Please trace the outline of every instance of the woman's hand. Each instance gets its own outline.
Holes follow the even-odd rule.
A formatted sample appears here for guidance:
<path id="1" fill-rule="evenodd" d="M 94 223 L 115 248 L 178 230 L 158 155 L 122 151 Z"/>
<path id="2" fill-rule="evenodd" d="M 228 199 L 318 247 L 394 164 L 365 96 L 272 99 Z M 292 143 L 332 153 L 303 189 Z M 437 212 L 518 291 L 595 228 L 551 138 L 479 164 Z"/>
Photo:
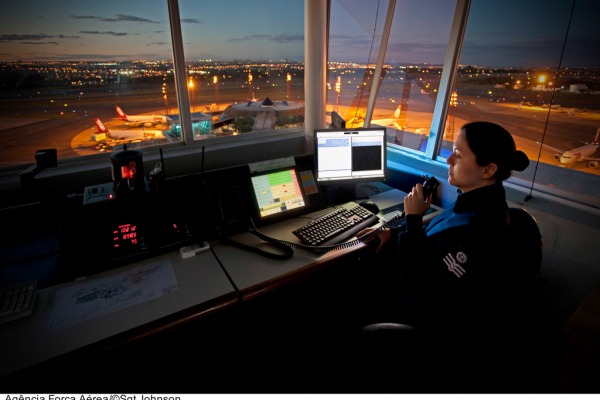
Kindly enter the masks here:
<path id="1" fill-rule="evenodd" d="M 431 204 L 432 199 L 432 195 L 431 193 L 425 201 L 423 195 L 423 189 L 421 184 L 417 183 L 413 188 L 411 192 L 404 198 L 404 206 L 405 214 L 408 215 L 415 214 L 420 215 L 424 215 L 429 208 Z"/>

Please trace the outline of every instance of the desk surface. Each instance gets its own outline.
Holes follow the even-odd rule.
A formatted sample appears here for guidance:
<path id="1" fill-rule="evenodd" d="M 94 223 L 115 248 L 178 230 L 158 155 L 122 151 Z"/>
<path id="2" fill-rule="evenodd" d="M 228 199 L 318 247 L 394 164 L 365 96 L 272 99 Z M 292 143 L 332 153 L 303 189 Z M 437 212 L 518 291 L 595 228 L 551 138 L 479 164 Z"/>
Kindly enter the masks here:
<path id="1" fill-rule="evenodd" d="M 4 350 L 0 365 L 0 376 L 7 374 L 104 340 L 117 336 L 126 341 L 211 312 L 237 302 L 238 298 L 234 288 L 212 253 L 209 251 L 183 260 L 177 252 L 149 259 L 83 279 L 51 287 L 38 291 L 33 315 L 0 326 L 0 341 Z M 165 288 L 158 282 L 153 282 L 153 287 L 142 289 L 136 285 L 143 279 L 142 274 L 149 275 L 151 271 L 163 272 L 158 278 L 171 277 L 175 284 Z M 85 315 L 90 311 L 79 307 L 82 300 L 72 301 L 64 296 L 73 296 L 73 292 L 97 305 L 102 293 L 107 299 L 100 305 L 107 307 L 103 312 L 94 311 L 97 315 Z M 114 296 L 121 296 L 120 305 L 108 308 L 108 301 L 114 300 Z M 151 324 L 159 320 L 163 322 L 152 329 Z M 182 315 L 177 319 L 169 319 L 178 313 Z M 129 276 L 133 272 L 137 272 L 139 276 Z M 135 299 L 138 295 L 147 297 Z"/>
<path id="2" fill-rule="evenodd" d="M 347 249 L 331 251 L 321 255 L 317 253 L 301 249 L 295 249 L 292 257 L 285 260 L 274 259 L 228 244 L 219 242 L 213 245 L 213 251 L 224 267 L 242 296 L 242 300 L 247 300 L 265 291 L 270 290 L 318 267 L 331 259 L 356 250 L 364 246 L 363 244 Z M 312 218 L 323 214 L 330 210 L 322 210 L 277 223 L 258 229 L 263 233 L 271 237 L 294 243 L 300 243 L 299 239 L 292 234 L 293 230 L 307 224 Z M 248 245 L 262 248 L 267 251 L 278 251 L 261 239 L 249 232 L 245 232 L 231 237 L 232 240 Z"/>
<path id="3" fill-rule="evenodd" d="M 321 255 L 310 251 L 295 249 L 293 257 L 284 261 L 270 258 L 230 245 L 222 243 L 218 243 L 213 246 L 214 252 L 224 267 L 242 296 L 242 300 L 246 300 L 262 293 L 273 289 L 310 271 L 321 267 L 331 260 L 357 251 L 366 246 L 362 243 L 354 247 L 331 251 Z M 294 243 L 300 243 L 299 239 L 292 234 L 293 230 L 307 224 L 311 218 L 335 209 L 331 208 L 311 213 L 263 227 L 260 231 L 272 237 Z M 402 203 L 406 193 L 393 189 L 370 197 L 378 206 L 381 210 Z M 232 239 L 247 244 L 257 246 L 269 246 L 264 242 L 251 233 L 242 233 L 232 237 Z M 428 214 L 424 220 L 429 220 L 439 213 L 440 209 L 433 205 L 437 212 Z M 379 226 L 384 222 L 381 221 L 373 227 Z"/>

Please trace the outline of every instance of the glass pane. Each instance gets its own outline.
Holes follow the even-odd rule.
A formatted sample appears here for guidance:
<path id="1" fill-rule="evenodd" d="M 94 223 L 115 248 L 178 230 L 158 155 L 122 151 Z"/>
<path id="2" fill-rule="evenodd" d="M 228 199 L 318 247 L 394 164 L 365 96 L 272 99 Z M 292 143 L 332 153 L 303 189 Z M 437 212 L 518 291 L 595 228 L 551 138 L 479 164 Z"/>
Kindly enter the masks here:
<path id="1" fill-rule="evenodd" d="M 472 2 L 460 62 L 460 66 L 454 88 L 454 99 L 450 106 L 444 134 L 445 138 L 442 155 L 449 150 L 463 123 L 476 120 L 485 120 L 498 123 L 512 133 L 518 146 L 532 160 L 554 165 L 558 165 L 596 174 L 600 173 L 594 157 L 598 157 L 595 146 L 581 147 L 594 141 L 599 124 L 600 106 L 598 75 L 600 60 L 595 43 L 600 35 L 600 29 L 594 18 L 600 10 L 600 5 L 592 0 L 582 0 L 553 3 L 552 8 L 543 0 L 524 2 L 512 0 L 500 3 L 490 1 Z M 574 3 L 572 21 L 568 25 Z M 571 154 L 563 152 L 578 149 Z"/>
<path id="2" fill-rule="evenodd" d="M 166 143 L 169 126 L 163 115 L 176 108 L 175 97 L 170 97 L 168 103 L 163 100 L 162 86 L 167 84 L 169 97 L 172 93 L 172 53 L 166 4 L 165 0 L 148 0 L 142 7 L 137 3 L 109 0 L 97 3 L 58 0 L 50 2 L 11 2 L 4 4 L 0 20 L 0 159 L 3 166 L 35 162 L 34 156 L 38 149 L 56 149 L 58 158 L 63 159 L 94 154 L 111 150 L 125 143 L 133 147 Z M 118 117 L 116 106 L 120 106 L 131 120 L 127 121 Z"/>
<path id="3" fill-rule="evenodd" d="M 180 5 L 184 50 L 186 59 L 187 77 L 195 140 L 301 126 L 304 120 L 304 2 L 295 0 L 246 2 L 234 0 L 227 3 L 211 2 L 181 1 Z"/>
<path id="4" fill-rule="evenodd" d="M 388 127 L 388 142 L 421 151 L 426 148 L 439 83 L 455 6 L 455 1 L 426 0 L 397 2 L 371 122 L 371 126 L 379 125 Z M 329 40 L 328 111 L 337 112 L 349 127 L 363 126 L 370 94 L 371 86 L 389 3 L 385 0 L 376 3 L 345 0 L 332 0 Z"/>

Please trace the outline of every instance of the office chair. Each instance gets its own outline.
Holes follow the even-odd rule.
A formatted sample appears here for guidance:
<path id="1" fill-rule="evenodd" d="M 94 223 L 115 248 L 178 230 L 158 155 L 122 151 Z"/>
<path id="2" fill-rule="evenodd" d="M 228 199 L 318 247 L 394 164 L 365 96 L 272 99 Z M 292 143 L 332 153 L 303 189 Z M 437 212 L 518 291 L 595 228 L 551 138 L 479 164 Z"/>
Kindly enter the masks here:
<path id="1" fill-rule="evenodd" d="M 396 359 L 404 366 L 388 374 L 393 375 L 403 374 L 409 378 L 403 382 L 409 384 L 408 390 L 428 390 L 425 383 L 431 380 L 431 366 L 436 364 L 436 358 L 445 356 L 438 353 L 439 349 L 431 348 L 431 338 L 427 337 L 415 326 L 408 324 L 393 322 L 380 322 L 363 326 L 360 333 L 364 360 L 376 371 L 376 375 L 381 376 L 381 371 L 386 371 L 392 359 Z M 542 235 L 536 220 L 529 212 L 524 209 L 515 207 L 508 210 L 509 234 L 513 254 L 518 255 L 513 259 L 515 270 L 522 272 L 516 279 L 512 305 L 514 315 L 506 322 L 507 328 L 514 332 L 518 331 L 522 315 L 529 301 L 534 284 L 541 271 L 543 240 Z M 459 386 L 461 382 L 455 382 L 453 378 L 449 378 L 446 382 L 445 390 L 464 390 Z M 485 355 L 489 348 L 499 345 L 491 340 L 486 345 L 488 349 L 478 348 L 474 349 Z M 443 366 L 438 372 L 442 377 L 446 374 Z M 488 390 L 484 382 L 480 382 L 482 390 Z M 426 373 L 427 377 L 422 379 L 421 375 Z M 474 386 L 469 388 L 477 390 Z M 509 348 L 509 343 L 504 347 Z M 512 357 L 506 354 L 506 358 Z"/>
<path id="2" fill-rule="evenodd" d="M 523 302 L 528 301 L 535 281 L 541 273 L 541 269 L 543 248 L 543 238 L 536 220 L 529 212 L 521 208 L 511 207 L 508 211 L 508 216 L 513 253 L 520 256 L 514 260 L 518 263 L 518 270 L 522 272 L 521 279 L 517 283 L 521 284 L 521 291 L 520 295 Z"/>

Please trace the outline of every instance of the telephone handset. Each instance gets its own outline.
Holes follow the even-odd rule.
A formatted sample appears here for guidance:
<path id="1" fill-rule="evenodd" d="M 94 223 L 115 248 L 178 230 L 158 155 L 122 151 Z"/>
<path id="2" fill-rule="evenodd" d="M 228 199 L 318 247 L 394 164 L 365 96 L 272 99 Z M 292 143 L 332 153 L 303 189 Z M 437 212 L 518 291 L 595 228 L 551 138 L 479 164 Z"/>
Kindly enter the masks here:
<path id="1" fill-rule="evenodd" d="M 332 245 L 323 245 L 317 246 L 295 243 L 277 239 L 269 236 L 257 230 L 254 226 L 248 231 L 263 240 L 280 248 L 289 249 L 285 254 L 285 256 L 277 255 L 273 258 L 288 258 L 292 256 L 293 252 L 292 248 L 296 248 L 303 249 L 319 253 L 324 253 L 329 251 L 353 247 L 361 243 L 365 243 L 373 239 L 384 229 L 397 224 L 405 215 L 404 210 L 403 212 L 387 221 L 376 229 L 354 240 Z M 423 184 L 423 193 L 425 199 L 439 187 L 440 183 L 434 176 L 430 177 L 424 176 L 425 180 Z M 263 252 L 260 253 L 271 256 Z"/>

